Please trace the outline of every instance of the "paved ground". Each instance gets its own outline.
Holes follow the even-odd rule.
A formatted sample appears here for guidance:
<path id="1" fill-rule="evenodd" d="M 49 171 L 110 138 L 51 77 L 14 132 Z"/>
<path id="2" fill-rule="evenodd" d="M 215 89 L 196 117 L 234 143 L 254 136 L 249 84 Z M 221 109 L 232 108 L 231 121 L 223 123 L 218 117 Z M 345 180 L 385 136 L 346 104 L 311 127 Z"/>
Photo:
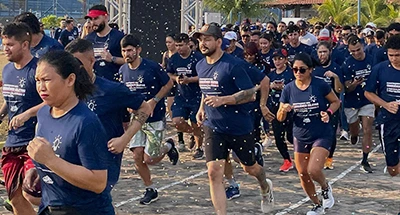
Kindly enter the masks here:
<path id="1" fill-rule="evenodd" d="M 151 167 L 154 181 L 159 189 L 159 200 L 147 206 L 140 205 L 138 201 L 144 190 L 142 183 L 133 166 L 133 162 L 130 152 L 126 149 L 123 164 L 120 180 L 113 193 L 114 202 L 120 214 L 145 214 L 149 215 L 156 214 L 213 214 L 213 207 L 210 199 L 205 160 L 191 160 L 191 152 L 181 153 L 181 159 L 177 166 L 172 166 L 166 159 L 158 165 Z M 370 161 L 376 171 L 372 174 L 361 173 L 358 166 L 361 154 L 360 145 L 354 146 L 340 140 L 335 156 L 334 169 L 325 171 L 327 177 L 333 184 L 333 190 L 337 204 L 325 214 L 364 214 L 397 214 L 400 210 L 399 197 L 400 177 L 392 178 L 383 172 L 385 165 L 384 157 L 381 150 L 376 147 L 377 151 L 370 156 Z M 304 214 L 310 209 L 310 204 L 300 186 L 296 171 L 292 170 L 287 173 L 280 173 L 278 169 L 282 161 L 276 147 L 270 147 L 264 152 L 265 162 L 265 170 L 274 183 L 275 196 L 276 200 L 275 209 L 272 214 Z M 256 180 L 245 174 L 239 165 L 235 165 L 235 173 L 241 188 L 242 197 L 228 202 L 228 214 L 261 214 L 259 207 L 260 199 Z M 0 214 L 6 215 L 11 214 L 0 208 Z M 6 196 L 3 187 L 0 191 L 1 197 Z M 374 142 L 378 146 L 376 136 Z"/>

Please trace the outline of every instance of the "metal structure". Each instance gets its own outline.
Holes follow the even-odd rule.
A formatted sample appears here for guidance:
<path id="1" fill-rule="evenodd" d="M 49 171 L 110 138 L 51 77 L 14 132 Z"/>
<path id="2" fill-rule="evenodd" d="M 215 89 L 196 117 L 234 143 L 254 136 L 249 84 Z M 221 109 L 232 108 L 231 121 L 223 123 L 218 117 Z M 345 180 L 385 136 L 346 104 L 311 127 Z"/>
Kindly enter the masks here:
<path id="1" fill-rule="evenodd" d="M 186 33 L 187 33 L 190 25 L 192 25 L 196 26 L 196 29 L 200 29 L 202 27 L 203 21 L 202 23 L 203 17 L 203 8 L 202 1 L 200 0 L 182 0 L 181 3 L 181 32 Z"/>
<path id="2" fill-rule="evenodd" d="M 131 0 L 105 0 L 105 6 L 108 8 L 109 12 L 109 18 L 110 16 L 109 22 L 116 23 L 117 23 L 120 28 L 124 30 L 125 33 L 130 33 L 130 16 Z"/>

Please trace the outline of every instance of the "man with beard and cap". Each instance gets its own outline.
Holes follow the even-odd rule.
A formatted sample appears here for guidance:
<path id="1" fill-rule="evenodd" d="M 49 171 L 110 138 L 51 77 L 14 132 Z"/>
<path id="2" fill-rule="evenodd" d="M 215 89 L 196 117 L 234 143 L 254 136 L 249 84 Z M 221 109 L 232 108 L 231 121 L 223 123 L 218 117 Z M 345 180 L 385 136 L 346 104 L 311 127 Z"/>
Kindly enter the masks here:
<path id="1" fill-rule="evenodd" d="M 85 19 L 89 19 L 92 24 L 93 32 L 86 36 L 85 40 L 86 39 L 92 42 L 94 47 L 96 61 L 94 67 L 96 73 L 99 77 L 103 77 L 107 79 L 112 80 L 118 81 L 119 77 L 118 72 L 121 65 L 125 63 L 123 57 L 122 59 L 120 42 L 124 35 L 123 33 L 108 26 L 109 16 L 107 9 L 104 5 L 95 5 L 89 9 L 89 13 L 85 17 Z"/>

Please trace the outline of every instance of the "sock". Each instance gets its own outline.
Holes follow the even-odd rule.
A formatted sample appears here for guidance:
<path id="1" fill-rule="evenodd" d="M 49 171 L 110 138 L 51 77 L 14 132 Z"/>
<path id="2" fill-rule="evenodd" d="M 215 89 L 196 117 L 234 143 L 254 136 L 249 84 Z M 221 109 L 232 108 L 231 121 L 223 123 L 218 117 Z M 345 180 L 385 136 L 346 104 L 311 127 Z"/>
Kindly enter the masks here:
<path id="1" fill-rule="evenodd" d="M 146 189 L 150 188 L 154 190 L 157 188 L 153 185 L 155 184 L 150 184 L 152 185 L 146 186 Z"/>
<path id="2" fill-rule="evenodd" d="M 363 151 L 363 156 L 362 163 L 366 163 L 367 162 L 369 153 L 364 153 Z"/>
<path id="3" fill-rule="evenodd" d="M 183 132 L 178 132 L 178 141 L 180 142 L 184 142 L 183 136 Z"/>
<path id="4" fill-rule="evenodd" d="M 238 188 L 238 185 L 234 178 L 229 179 L 227 180 L 230 186 L 232 186 L 236 188 L 237 186 Z"/>
<path id="5" fill-rule="evenodd" d="M 164 145 L 168 148 L 168 151 L 170 151 L 172 147 L 172 144 L 168 142 L 167 141 Z"/>

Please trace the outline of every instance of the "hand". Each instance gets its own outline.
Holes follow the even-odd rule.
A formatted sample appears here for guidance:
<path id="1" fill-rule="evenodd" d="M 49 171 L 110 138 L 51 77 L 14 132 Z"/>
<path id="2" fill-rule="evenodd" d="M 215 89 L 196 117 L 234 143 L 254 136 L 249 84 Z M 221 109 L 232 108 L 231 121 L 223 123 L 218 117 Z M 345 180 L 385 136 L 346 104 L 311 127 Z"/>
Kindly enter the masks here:
<path id="1" fill-rule="evenodd" d="M 357 78 L 359 79 L 354 78 L 351 84 L 357 86 L 364 82 L 364 78 Z"/>
<path id="2" fill-rule="evenodd" d="M 214 96 L 206 96 L 206 98 L 204 98 L 204 103 L 209 106 L 212 107 L 217 108 L 215 107 L 219 107 L 225 104 L 224 103 L 224 102 L 222 97 Z"/>
<path id="3" fill-rule="evenodd" d="M 24 125 L 24 123 L 30 119 L 31 117 L 28 113 L 24 112 L 18 115 L 13 117 L 10 122 L 9 125 L 9 130 L 16 129 Z"/>
<path id="4" fill-rule="evenodd" d="M 122 153 L 124 150 L 126 146 L 129 141 L 130 140 L 127 140 L 121 136 L 121 137 L 116 138 L 112 138 L 112 139 L 108 141 L 108 149 L 111 153 L 116 154 Z"/>
<path id="5" fill-rule="evenodd" d="M 28 146 L 27 148 L 29 156 L 34 160 L 40 163 L 45 165 L 48 163 L 52 162 L 54 158 L 58 158 L 57 157 L 54 152 L 51 144 L 45 139 L 41 137 L 37 137 L 30 141 Z"/>
<path id="6" fill-rule="evenodd" d="M 108 51 L 110 50 L 104 49 L 101 53 L 101 55 L 100 53 L 102 59 L 108 62 L 112 62 L 112 56 L 110 52 Z"/>
<path id="7" fill-rule="evenodd" d="M 40 192 L 41 190 L 40 177 L 37 172 L 37 169 L 35 168 L 31 168 L 25 172 L 25 177 L 22 186 L 25 190 L 28 190 L 32 192 Z"/>
<path id="8" fill-rule="evenodd" d="M 383 107 L 389 112 L 393 114 L 396 114 L 399 108 L 399 103 L 395 101 L 390 102 L 386 103 Z"/>
<path id="9" fill-rule="evenodd" d="M 321 118 L 321 119 L 324 123 L 328 123 L 330 118 L 327 112 L 323 111 L 320 112 Z"/>
<path id="10" fill-rule="evenodd" d="M 285 112 L 290 112 L 292 110 L 292 106 L 291 105 L 286 103 L 287 104 L 283 104 L 281 110 Z"/>
<path id="11" fill-rule="evenodd" d="M 275 115 L 271 112 L 270 111 L 265 105 L 261 106 L 260 105 L 261 112 L 263 116 L 266 121 L 271 122 L 275 117 Z"/>
<path id="12" fill-rule="evenodd" d="M 328 71 L 324 73 L 325 78 L 326 77 L 333 78 L 337 78 L 338 77 L 336 73 L 335 75 L 335 73 L 331 71 Z"/>
<path id="13" fill-rule="evenodd" d="M 206 118 L 206 114 L 204 110 L 203 109 L 199 109 L 199 110 L 196 115 L 196 119 L 198 126 L 201 126 L 205 120 Z"/>
<path id="14" fill-rule="evenodd" d="M 150 112 L 149 117 L 152 117 L 153 115 L 154 110 L 157 104 L 156 100 L 155 102 L 154 99 L 151 99 L 146 102 L 149 104 L 150 108 Z"/>
<path id="15" fill-rule="evenodd" d="M 182 76 L 178 76 L 177 81 L 178 84 L 184 85 L 184 84 L 186 85 L 190 83 L 190 78 L 184 75 Z"/>

